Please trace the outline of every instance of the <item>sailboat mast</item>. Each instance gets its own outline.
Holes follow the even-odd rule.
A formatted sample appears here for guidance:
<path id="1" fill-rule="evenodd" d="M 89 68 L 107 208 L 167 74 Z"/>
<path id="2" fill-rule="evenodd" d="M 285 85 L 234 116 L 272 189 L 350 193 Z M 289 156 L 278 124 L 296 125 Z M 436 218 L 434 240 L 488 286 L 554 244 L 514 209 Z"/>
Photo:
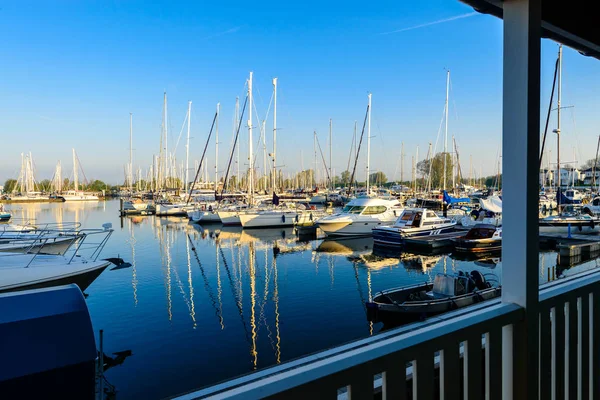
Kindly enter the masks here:
<path id="1" fill-rule="evenodd" d="M 401 177 L 400 181 L 403 182 L 404 182 L 404 144 L 402 140 L 401 145 Z"/>
<path id="2" fill-rule="evenodd" d="M 133 166 L 132 159 L 133 161 L 132 154 L 132 113 L 130 113 L 130 136 L 129 167 L 129 188 L 130 194 L 132 194 L 132 190 L 133 182 L 132 183 Z"/>
<path id="3" fill-rule="evenodd" d="M 165 171 L 164 169 L 165 177 L 165 181 L 168 181 L 169 177 L 170 167 L 171 162 L 170 157 L 168 151 L 168 122 L 167 99 L 167 95 L 164 91 L 164 135 L 165 157 Z M 168 182 L 166 185 L 168 189 Z"/>
<path id="4" fill-rule="evenodd" d="M 446 94 L 445 107 L 445 130 L 444 149 L 443 172 L 443 190 L 446 190 L 447 170 L 447 150 L 448 128 L 448 108 L 449 88 L 450 72 L 451 71 L 447 70 Z"/>
<path id="5" fill-rule="evenodd" d="M 333 185 L 332 164 L 332 120 L 330 117 L 329 130 L 329 173 L 331 189 L 332 190 L 334 189 Z"/>
<path id="6" fill-rule="evenodd" d="M 188 193 L 189 177 L 189 143 L 190 139 L 191 121 L 191 113 L 192 101 L 188 101 L 188 122 L 187 127 L 186 150 L 186 158 L 185 175 L 184 173 L 185 179 L 185 183 L 184 188 L 186 193 Z"/>
<path id="7" fill-rule="evenodd" d="M 316 141 L 316 131 L 314 131 L 313 136 L 313 141 L 314 161 L 314 169 L 313 173 L 315 186 L 318 186 L 317 181 L 317 160 Z"/>
<path id="8" fill-rule="evenodd" d="M 457 170 L 457 166 L 456 168 L 457 163 L 453 160 L 457 160 L 456 145 L 454 135 L 452 135 L 452 141 L 454 149 L 452 160 L 452 190 L 454 191 L 456 187 L 455 176 L 456 178 Z"/>
<path id="9" fill-rule="evenodd" d="M 371 129 L 371 104 L 372 96 L 369 92 L 368 99 L 368 114 L 367 137 L 367 154 L 366 177 L 366 191 L 367 197 L 370 193 L 370 151 Z"/>
<path id="10" fill-rule="evenodd" d="M 277 171 L 276 162 L 276 148 L 277 114 L 277 84 L 278 78 L 273 78 L 272 82 L 273 86 L 274 94 L 274 103 L 273 126 L 273 155 L 272 153 L 273 166 L 272 187 L 274 194 L 277 190 L 277 179 L 276 175 Z"/>
<path id="11" fill-rule="evenodd" d="M 240 187 L 241 182 L 240 169 L 240 147 L 242 147 L 238 145 L 237 148 L 237 161 L 236 159 L 237 169 L 236 190 L 239 190 L 241 186 Z M 233 134 L 235 138 L 236 132 L 236 128 L 239 124 L 239 97 L 236 97 L 235 113 L 235 117 L 234 132 Z"/>
<path id="12" fill-rule="evenodd" d="M 78 168 L 76 155 L 74 147 L 72 150 L 73 157 L 74 179 L 74 190 L 77 191 L 78 191 Z"/>
<path id="13" fill-rule="evenodd" d="M 248 127 L 249 147 L 249 167 L 248 188 L 249 204 L 253 204 L 253 176 L 254 172 L 253 159 L 253 149 L 252 126 L 253 104 L 253 97 L 252 84 L 253 72 L 249 72 L 248 89 L 249 111 Z"/>
<path id="14" fill-rule="evenodd" d="M 561 100 L 562 78 L 562 45 L 559 45 L 559 49 L 558 56 L 559 60 L 558 79 L 557 102 L 557 127 L 555 131 L 557 135 L 557 187 L 560 188 L 561 184 L 560 161 L 560 137 L 561 129 L 560 125 L 561 121 Z"/>
<path id="15" fill-rule="evenodd" d="M 220 107 L 220 103 L 217 103 L 216 117 L 216 121 L 215 150 L 215 187 L 214 185 L 215 194 L 218 189 L 218 156 L 219 152 L 218 147 L 219 141 L 218 137 L 219 131 L 219 125 Z"/>

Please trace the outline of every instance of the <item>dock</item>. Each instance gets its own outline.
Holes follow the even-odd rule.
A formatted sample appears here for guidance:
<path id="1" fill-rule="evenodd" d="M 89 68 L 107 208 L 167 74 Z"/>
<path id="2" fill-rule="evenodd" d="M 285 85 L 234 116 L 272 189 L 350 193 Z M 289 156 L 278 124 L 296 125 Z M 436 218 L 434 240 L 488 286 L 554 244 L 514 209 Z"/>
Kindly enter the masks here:
<path id="1" fill-rule="evenodd" d="M 408 248 L 416 248 L 434 250 L 443 248 L 452 247 L 453 245 L 452 239 L 460 238 L 466 235 L 467 231 L 463 230 L 458 230 L 447 233 L 438 235 L 428 236 L 424 236 L 404 239 L 404 246 Z"/>

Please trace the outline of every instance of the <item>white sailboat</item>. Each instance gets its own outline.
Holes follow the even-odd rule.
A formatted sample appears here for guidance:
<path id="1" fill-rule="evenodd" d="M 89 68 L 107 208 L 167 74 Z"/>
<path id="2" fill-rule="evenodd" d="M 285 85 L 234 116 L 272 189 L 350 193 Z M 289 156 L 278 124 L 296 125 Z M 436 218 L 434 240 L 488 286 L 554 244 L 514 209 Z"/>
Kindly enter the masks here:
<path id="1" fill-rule="evenodd" d="M 98 196 L 91 194 L 89 194 L 79 190 L 78 172 L 79 168 L 77 155 L 76 154 L 75 149 L 72 149 L 73 157 L 73 162 L 74 190 L 70 190 L 63 194 L 62 196 L 65 201 L 95 201 L 99 200 Z"/>

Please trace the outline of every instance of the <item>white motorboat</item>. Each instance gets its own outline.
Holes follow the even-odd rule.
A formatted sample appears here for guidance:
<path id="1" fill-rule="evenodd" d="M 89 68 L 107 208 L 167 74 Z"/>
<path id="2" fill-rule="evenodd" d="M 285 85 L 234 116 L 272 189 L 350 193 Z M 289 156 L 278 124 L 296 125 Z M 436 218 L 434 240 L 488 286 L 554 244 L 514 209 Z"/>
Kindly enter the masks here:
<path id="1" fill-rule="evenodd" d="M 298 215 L 298 212 L 294 210 L 275 209 L 273 210 L 268 210 L 251 212 L 241 213 L 239 215 L 240 222 L 243 228 L 252 228 L 275 227 L 293 226 Z"/>
<path id="2" fill-rule="evenodd" d="M 187 216 L 188 211 L 192 211 L 194 209 L 194 205 L 183 203 L 174 203 L 167 202 L 161 203 L 156 204 L 156 216 Z"/>
<path id="3" fill-rule="evenodd" d="M 150 202 L 139 199 L 133 199 L 131 200 L 124 200 L 122 203 L 120 213 L 122 215 L 150 215 L 155 214 L 156 210 L 155 206 Z"/>
<path id="4" fill-rule="evenodd" d="M 219 216 L 217 211 L 209 211 L 195 210 L 188 213 L 188 216 L 191 222 L 203 224 L 201 223 L 221 223 L 221 220 Z"/>
<path id="5" fill-rule="evenodd" d="M 48 287 L 74 283 L 78 285 L 83 292 L 113 260 L 123 262 L 119 259 L 97 260 L 100 254 L 113 231 L 111 224 L 104 224 L 102 230 L 87 230 L 75 246 L 65 255 L 57 255 L 43 254 L 39 252 L 27 253 L 3 253 L 0 257 L 0 293 L 14 291 Z M 88 247 L 82 249 L 82 244 L 86 238 L 94 234 L 104 234 L 103 239 L 98 242 L 90 243 Z M 82 255 L 80 251 L 89 252 L 88 256 Z"/>
<path id="6" fill-rule="evenodd" d="M 453 231 L 457 222 L 448 218 L 438 216 L 435 212 L 425 208 L 413 208 L 411 209 L 405 209 L 399 218 L 390 226 L 377 227 L 373 229 L 373 239 L 376 244 L 393 245 L 401 245 L 404 239 L 412 237 L 437 235 Z"/>
<path id="7" fill-rule="evenodd" d="M 540 194 L 539 197 L 539 206 L 540 210 L 545 211 L 549 211 L 553 210 L 557 208 L 557 203 L 555 199 L 551 199 L 548 195 L 544 194 Z"/>
<path id="8" fill-rule="evenodd" d="M 328 216 L 317 219 L 315 223 L 327 236 L 368 236 L 372 234 L 372 229 L 381 226 L 391 225 L 402 212 L 403 208 L 401 204 L 398 200 L 386 200 L 375 198 L 361 197 L 351 201 L 345 206 L 341 212 Z"/>
<path id="9" fill-rule="evenodd" d="M 91 284 L 110 263 L 110 260 L 90 261 L 82 257 L 76 257 L 71 260 L 67 257 L 59 255 L 8 254 L 0 257 L 0 293 L 20 290 L 24 290 L 55 286 L 73 283 L 77 284 L 83 291 Z"/>
<path id="10" fill-rule="evenodd" d="M 99 197 L 95 195 L 86 193 L 81 191 L 77 191 L 71 190 L 72 191 L 68 191 L 61 196 L 64 200 L 65 201 L 98 201 Z"/>
<path id="11" fill-rule="evenodd" d="M 539 220 L 539 233 L 583 234 L 592 233 L 600 231 L 600 219 L 594 216 L 580 213 L 568 205 L 560 214 L 546 217 Z"/>

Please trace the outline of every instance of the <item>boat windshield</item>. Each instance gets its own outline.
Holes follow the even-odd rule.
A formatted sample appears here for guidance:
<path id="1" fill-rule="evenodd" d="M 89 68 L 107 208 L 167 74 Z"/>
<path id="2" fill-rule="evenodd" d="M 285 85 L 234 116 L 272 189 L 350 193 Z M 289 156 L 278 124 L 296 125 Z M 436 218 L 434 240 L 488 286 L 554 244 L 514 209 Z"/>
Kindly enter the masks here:
<path id="1" fill-rule="evenodd" d="M 355 214 L 361 214 L 361 212 L 366 208 L 363 206 L 354 206 L 348 205 L 344 207 L 343 211 L 344 213 Z"/>
<path id="2" fill-rule="evenodd" d="M 410 211 L 406 211 L 401 215 L 400 220 L 404 222 L 407 222 L 412 220 L 415 213 L 416 212 Z"/>
<path id="3" fill-rule="evenodd" d="M 440 274 L 435 276 L 433 285 L 432 292 L 437 295 L 450 296 L 454 296 L 455 284 L 455 280 L 452 276 L 442 275 Z"/>
<path id="4" fill-rule="evenodd" d="M 387 207 L 383 206 L 369 206 L 364 210 L 363 215 L 374 215 L 384 213 L 387 209 Z"/>
<path id="5" fill-rule="evenodd" d="M 491 238 L 495 232 L 495 228 L 474 228 L 469 231 L 465 237 L 467 239 L 482 239 Z"/>

